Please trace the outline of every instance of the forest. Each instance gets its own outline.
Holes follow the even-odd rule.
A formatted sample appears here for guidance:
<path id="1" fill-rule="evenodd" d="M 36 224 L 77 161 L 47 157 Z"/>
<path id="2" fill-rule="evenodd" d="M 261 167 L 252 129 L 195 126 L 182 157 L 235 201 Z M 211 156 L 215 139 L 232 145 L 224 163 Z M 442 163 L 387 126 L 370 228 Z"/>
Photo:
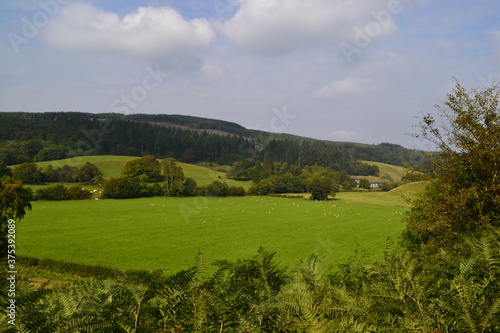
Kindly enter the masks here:
<path id="1" fill-rule="evenodd" d="M 323 141 L 281 134 L 247 130 L 239 125 L 230 122 L 178 115 L 140 115 L 94 114 L 71 112 L 19 113 L 0 113 L 0 160 L 8 165 L 62 159 L 75 156 L 109 154 L 114 155 L 135 156 L 154 155 L 160 158 L 170 157 L 189 163 L 203 161 L 221 164 L 229 164 L 247 159 L 257 162 L 268 160 L 302 166 L 317 164 L 334 170 L 361 175 L 373 175 L 378 171 L 358 161 L 367 160 L 398 165 L 425 165 L 425 152 L 407 149 L 393 144 L 366 145 L 351 143 Z"/>

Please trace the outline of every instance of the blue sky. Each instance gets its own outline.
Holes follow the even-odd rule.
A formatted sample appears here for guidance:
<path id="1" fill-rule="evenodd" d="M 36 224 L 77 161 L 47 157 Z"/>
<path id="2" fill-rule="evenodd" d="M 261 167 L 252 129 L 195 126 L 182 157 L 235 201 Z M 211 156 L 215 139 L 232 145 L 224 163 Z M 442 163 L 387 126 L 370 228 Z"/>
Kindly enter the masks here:
<path id="1" fill-rule="evenodd" d="M 415 132 L 416 115 L 435 111 L 434 105 L 442 102 L 457 80 L 468 88 L 487 85 L 492 81 L 500 81 L 500 3 L 496 0 L 458 1 L 430 0 L 220 0 L 197 1 L 38 0 L 3 0 L 0 7 L 0 111 L 65 111 L 185 114 L 234 121 L 246 127 L 294 134 L 328 140 L 373 143 L 390 142 L 421 150 L 431 147 L 405 134 Z"/>

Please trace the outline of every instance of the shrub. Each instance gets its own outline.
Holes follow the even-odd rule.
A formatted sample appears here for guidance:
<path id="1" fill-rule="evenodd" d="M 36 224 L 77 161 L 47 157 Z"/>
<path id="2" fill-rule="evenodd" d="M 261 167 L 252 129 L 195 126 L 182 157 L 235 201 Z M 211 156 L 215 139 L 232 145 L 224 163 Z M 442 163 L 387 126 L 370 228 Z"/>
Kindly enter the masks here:
<path id="1" fill-rule="evenodd" d="M 71 196 L 69 190 L 64 186 L 60 184 L 56 184 L 58 185 L 52 185 L 42 189 L 37 190 L 35 194 L 35 197 L 39 200 L 51 200 L 55 201 L 66 200 L 70 200 Z"/>
<path id="2" fill-rule="evenodd" d="M 228 190 L 229 188 L 227 184 L 217 180 L 206 186 L 205 191 L 206 195 L 209 196 L 224 197 L 228 195 Z"/>
<path id="3" fill-rule="evenodd" d="M 154 182 L 161 181 L 165 178 L 161 174 L 161 166 L 159 161 L 153 156 L 149 155 L 141 158 L 137 159 L 127 162 L 123 170 L 122 175 L 130 177 L 138 177 L 144 174 L 147 176 L 147 182 Z"/>
<path id="4" fill-rule="evenodd" d="M 227 195 L 230 196 L 245 196 L 245 190 L 243 187 L 239 186 L 231 186 L 228 188 Z"/>
<path id="5" fill-rule="evenodd" d="M 13 169 L 12 177 L 20 181 L 25 184 L 36 184 L 42 182 L 42 174 L 37 167 L 36 163 L 30 162 L 20 164 Z"/>
<path id="6" fill-rule="evenodd" d="M 68 189 L 68 190 L 71 200 L 84 200 L 89 199 L 92 197 L 92 193 L 89 191 L 84 189 L 79 186 L 74 186 L 69 188 Z"/>
<path id="7" fill-rule="evenodd" d="M 119 199 L 136 198 L 141 196 L 141 187 L 138 179 L 131 178 L 127 177 L 117 177 L 111 179 L 104 185 L 102 197 L 106 199 Z"/>

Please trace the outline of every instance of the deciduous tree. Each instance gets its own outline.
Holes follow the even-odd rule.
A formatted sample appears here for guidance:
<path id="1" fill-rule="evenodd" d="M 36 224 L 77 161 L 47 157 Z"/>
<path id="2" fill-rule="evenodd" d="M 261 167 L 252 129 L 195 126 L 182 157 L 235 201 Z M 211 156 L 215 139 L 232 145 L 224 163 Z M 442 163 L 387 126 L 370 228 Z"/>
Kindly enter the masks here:
<path id="1" fill-rule="evenodd" d="M 179 189 L 183 184 L 184 178 L 184 174 L 182 169 L 174 158 L 166 158 L 161 161 L 161 166 L 165 179 L 165 183 L 167 194 L 173 191 L 177 191 L 176 187 Z"/>
<path id="2" fill-rule="evenodd" d="M 7 178 L 0 182 L 0 258 L 5 258 L 7 249 L 6 242 L 6 235 L 8 227 L 8 223 L 9 219 L 13 219 L 17 222 L 24 218 L 27 210 L 31 210 L 31 205 L 29 201 L 30 194 L 28 190 L 24 188 L 21 182 L 11 178 Z"/>
<path id="3" fill-rule="evenodd" d="M 156 182 L 162 180 L 161 173 L 161 165 L 154 156 L 148 155 L 141 158 L 137 159 L 127 162 L 122 172 L 122 175 L 130 177 L 138 177 L 144 174 L 148 177 L 148 182 Z"/>
<path id="4" fill-rule="evenodd" d="M 478 231 L 488 225 L 498 227 L 500 223 L 500 117 L 499 113 L 500 89 L 498 85 L 483 89 L 476 88 L 468 91 L 457 83 L 444 104 L 437 106 L 439 119 L 429 114 L 423 116 L 420 123 L 421 131 L 420 136 L 436 144 L 440 151 L 432 167 L 437 178 L 429 182 L 424 195 L 413 203 L 413 207 L 407 216 L 408 226 L 407 238 L 414 243 L 434 246 L 447 244 L 452 246 L 459 235 Z"/>

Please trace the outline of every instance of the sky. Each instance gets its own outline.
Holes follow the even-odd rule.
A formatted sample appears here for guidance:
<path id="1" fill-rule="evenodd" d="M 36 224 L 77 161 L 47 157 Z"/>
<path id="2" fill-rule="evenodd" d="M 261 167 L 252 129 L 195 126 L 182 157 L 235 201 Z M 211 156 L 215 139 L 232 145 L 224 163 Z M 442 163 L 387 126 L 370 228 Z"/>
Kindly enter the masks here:
<path id="1" fill-rule="evenodd" d="M 24 111 L 31 112 L 64 111 L 164 114 L 181 114 L 232 121 L 249 128 L 335 141 L 350 141 L 371 144 L 390 142 L 410 148 L 429 150 L 430 145 L 407 134 L 417 133 L 418 117 L 425 113 L 436 113 L 435 104 L 442 104 L 457 81 L 467 88 L 486 87 L 500 80 L 500 0 L 261 0 L 157 0 L 145 1 L 123 0 L 1 0 L 0 8 L 0 111 Z"/>

